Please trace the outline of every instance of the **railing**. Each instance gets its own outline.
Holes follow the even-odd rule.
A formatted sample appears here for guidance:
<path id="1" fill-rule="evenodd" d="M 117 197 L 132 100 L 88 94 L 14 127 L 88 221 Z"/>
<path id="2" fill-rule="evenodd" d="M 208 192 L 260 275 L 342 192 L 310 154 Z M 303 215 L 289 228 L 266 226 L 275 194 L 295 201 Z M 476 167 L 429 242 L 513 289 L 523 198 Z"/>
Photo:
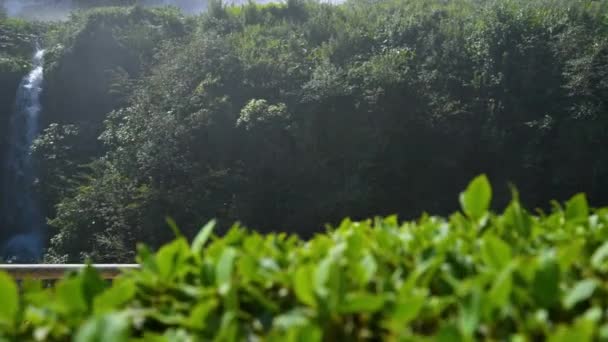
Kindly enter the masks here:
<path id="1" fill-rule="evenodd" d="M 67 272 L 80 270 L 87 265 L 82 264 L 0 264 L 0 271 L 6 272 L 17 280 L 27 279 L 46 280 L 54 280 L 62 278 Z M 112 279 L 119 275 L 124 270 L 136 269 L 140 268 L 138 264 L 92 264 L 91 266 L 95 268 L 104 279 Z"/>

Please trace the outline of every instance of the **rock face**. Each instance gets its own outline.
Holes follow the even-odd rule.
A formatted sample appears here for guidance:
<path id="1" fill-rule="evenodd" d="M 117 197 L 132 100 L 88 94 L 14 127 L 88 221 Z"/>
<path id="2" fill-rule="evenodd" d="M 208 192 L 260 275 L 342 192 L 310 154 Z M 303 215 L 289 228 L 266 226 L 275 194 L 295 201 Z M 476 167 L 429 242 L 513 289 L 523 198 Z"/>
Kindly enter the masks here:
<path id="1" fill-rule="evenodd" d="M 9 143 L 10 123 L 10 119 L 15 107 L 15 97 L 21 80 L 26 73 L 27 72 L 16 71 L 12 72 L 0 72 L 0 95 L 0 163 L 7 159 L 7 152 Z M 5 226 L 2 218 L 0 218 L 0 243 L 1 245 L 12 232 L 8 231 Z M 0 170 L 0 179 L 4 179 L 8 172 L 4 166 Z M 0 186 L 0 190 L 4 190 Z"/>

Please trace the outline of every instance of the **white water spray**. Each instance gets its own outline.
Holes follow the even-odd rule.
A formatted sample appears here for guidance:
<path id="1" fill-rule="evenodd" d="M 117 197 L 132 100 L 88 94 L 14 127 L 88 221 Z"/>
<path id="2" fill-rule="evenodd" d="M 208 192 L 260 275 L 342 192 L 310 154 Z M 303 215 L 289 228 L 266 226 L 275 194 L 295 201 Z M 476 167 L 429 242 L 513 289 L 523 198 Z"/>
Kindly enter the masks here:
<path id="1" fill-rule="evenodd" d="M 39 203 L 32 188 L 36 176 L 32 163 L 30 149 L 33 141 L 39 132 L 40 97 L 43 79 L 44 50 L 37 48 L 32 61 L 32 70 L 22 80 L 18 89 L 15 108 L 10 123 L 9 149 L 5 166 L 6 172 L 2 196 L 2 212 L 10 229 L 19 233 L 7 241 L 1 249 L 2 255 L 5 260 L 17 262 L 30 262 L 39 260 L 42 254 L 44 222 Z"/>

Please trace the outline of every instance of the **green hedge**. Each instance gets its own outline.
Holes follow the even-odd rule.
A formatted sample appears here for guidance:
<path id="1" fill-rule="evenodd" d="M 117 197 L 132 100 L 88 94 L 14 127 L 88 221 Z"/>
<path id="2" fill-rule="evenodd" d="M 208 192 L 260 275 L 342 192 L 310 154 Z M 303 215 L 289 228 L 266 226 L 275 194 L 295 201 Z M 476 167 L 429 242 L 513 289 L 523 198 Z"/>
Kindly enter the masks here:
<path id="1" fill-rule="evenodd" d="M 40 283 L 27 281 L 22 284 L 22 295 L 9 276 L 0 273 L 0 324 L 3 336 L 10 340 L 95 341 L 330 341 L 382 340 L 391 341 L 470 341 L 475 340 L 530 341 L 585 341 L 607 339 L 608 277 L 608 208 L 590 210 L 584 195 L 577 195 L 562 206 L 556 203 L 551 213 L 532 215 L 520 205 L 516 195 L 501 215 L 489 211 L 492 190 L 485 176 L 479 176 L 460 196 L 462 211 L 446 218 L 425 215 L 415 222 L 399 223 L 396 217 L 356 222 L 346 220 L 338 227 L 307 241 L 283 233 L 263 235 L 236 226 L 222 237 L 213 235 L 213 222 L 204 227 L 191 244 L 172 225 L 178 237 L 154 254 L 143 245 L 137 252 L 141 270 L 124 274 L 110 286 L 90 268 L 61 280 L 51 289 L 43 289 Z"/>

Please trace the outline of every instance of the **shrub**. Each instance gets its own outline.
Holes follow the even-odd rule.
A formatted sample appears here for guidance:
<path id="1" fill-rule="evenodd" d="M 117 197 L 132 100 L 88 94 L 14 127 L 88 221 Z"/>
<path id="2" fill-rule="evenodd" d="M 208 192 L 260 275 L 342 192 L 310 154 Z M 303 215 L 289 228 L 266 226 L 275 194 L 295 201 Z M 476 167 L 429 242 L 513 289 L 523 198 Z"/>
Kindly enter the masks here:
<path id="1" fill-rule="evenodd" d="M 445 218 L 424 215 L 418 221 L 400 223 L 393 217 L 356 222 L 346 220 L 338 227 L 307 241 L 282 233 L 263 235 L 235 226 L 222 237 L 213 235 L 214 222 L 207 224 L 190 244 L 172 224 L 177 237 L 154 254 L 143 245 L 137 252 L 141 270 L 124 273 L 110 286 L 100 279 L 93 268 L 86 268 L 79 273 L 66 276 L 51 289 L 43 289 L 39 282 L 23 282 L 21 297 L 15 283 L 6 274 L 0 274 L 0 323 L 3 337 L 21 340 L 65 340 L 72 336 L 78 341 L 125 341 L 130 339 L 145 341 L 249 340 L 280 341 L 432 340 L 446 341 L 497 340 L 527 341 L 547 339 L 551 341 L 587 341 L 608 338 L 606 318 L 608 274 L 608 208 L 590 210 L 584 195 L 576 195 L 563 206 L 556 203 L 552 212 L 533 215 L 522 207 L 515 191 L 512 201 L 501 215 L 489 210 L 492 191 L 485 175 L 474 179 L 460 197 L 462 211 Z"/>

